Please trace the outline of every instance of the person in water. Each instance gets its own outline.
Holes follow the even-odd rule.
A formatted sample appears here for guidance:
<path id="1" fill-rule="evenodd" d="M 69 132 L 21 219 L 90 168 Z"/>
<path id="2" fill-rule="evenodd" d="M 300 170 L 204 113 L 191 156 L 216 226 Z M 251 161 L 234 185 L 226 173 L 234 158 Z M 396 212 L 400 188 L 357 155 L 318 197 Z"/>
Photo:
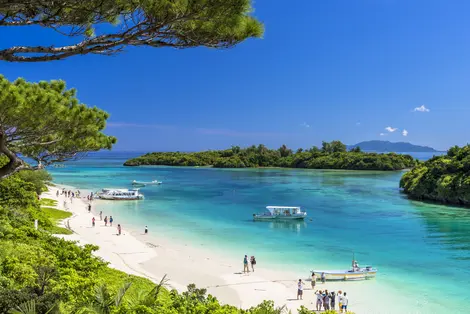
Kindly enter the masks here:
<path id="1" fill-rule="evenodd" d="M 111 228 L 112 226 L 113 220 L 112 216 L 110 216 L 109 221 Z"/>
<path id="2" fill-rule="evenodd" d="M 145 226 L 144 234 L 148 234 L 148 226 Z"/>

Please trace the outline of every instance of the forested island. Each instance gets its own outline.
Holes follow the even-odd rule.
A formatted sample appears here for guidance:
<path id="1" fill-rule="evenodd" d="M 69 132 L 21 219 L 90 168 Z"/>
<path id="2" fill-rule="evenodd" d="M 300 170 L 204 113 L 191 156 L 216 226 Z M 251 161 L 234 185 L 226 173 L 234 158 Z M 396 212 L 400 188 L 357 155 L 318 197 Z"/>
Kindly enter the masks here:
<path id="1" fill-rule="evenodd" d="M 404 174 L 400 182 L 400 186 L 403 190 L 410 198 L 418 200 L 426 200 L 449 204 L 470 206 L 470 144 L 462 147 L 455 146 L 448 150 L 447 155 L 436 156 L 425 162 L 417 164 L 412 170 Z"/>
<path id="2" fill-rule="evenodd" d="M 313 147 L 307 150 L 299 149 L 294 151 L 283 145 L 278 149 L 268 149 L 265 145 L 252 146 L 245 148 L 234 146 L 229 149 L 187 153 L 179 152 L 159 152 L 149 153 L 136 158 L 129 159 L 123 164 L 127 166 L 154 165 L 181 166 L 211 166 L 217 168 L 246 168 L 269 167 L 323 169 L 366 170 L 399 170 L 415 166 L 417 162 L 412 156 L 392 153 L 384 154 L 362 152 L 359 148 L 354 148 L 348 151 L 346 145 L 339 141 L 323 142 L 321 148 Z"/>

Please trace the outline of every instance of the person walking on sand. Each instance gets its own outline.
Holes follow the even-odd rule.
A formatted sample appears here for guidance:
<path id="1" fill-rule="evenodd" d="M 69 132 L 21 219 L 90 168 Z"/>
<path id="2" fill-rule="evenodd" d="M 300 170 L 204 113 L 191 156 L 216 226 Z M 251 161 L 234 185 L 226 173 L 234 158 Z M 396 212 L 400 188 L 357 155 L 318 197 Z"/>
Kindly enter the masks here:
<path id="1" fill-rule="evenodd" d="M 336 300 L 335 292 L 333 292 L 335 291 L 331 292 L 330 297 L 330 309 L 334 311 L 335 310 L 335 306 Z"/>
<path id="2" fill-rule="evenodd" d="M 243 273 L 249 273 L 248 260 L 247 255 L 245 255 L 243 260 L 244 268 Z"/>
<path id="3" fill-rule="evenodd" d="M 317 311 L 321 311 L 321 309 L 323 301 L 323 295 L 321 289 L 319 292 L 318 289 L 315 293 L 316 297 L 316 309 Z"/>
<path id="4" fill-rule="evenodd" d="M 112 226 L 113 220 L 112 216 L 110 216 L 109 221 L 111 228 Z"/>
<path id="5" fill-rule="evenodd" d="M 95 227 L 95 217 L 93 217 L 92 220 L 92 227 Z"/>
<path id="6" fill-rule="evenodd" d="M 301 279 L 299 279 L 297 287 L 298 288 L 297 291 L 297 299 L 298 301 L 300 296 L 300 300 L 302 300 L 303 292 L 303 286 L 304 284 Z"/>
<path id="7" fill-rule="evenodd" d="M 316 283 L 317 277 L 315 273 L 313 272 L 312 271 L 311 280 L 311 284 L 312 290 L 314 290 Z"/>
<path id="8" fill-rule="evenodd" d="M 346 314 L 347 312 L 348 300 L 346 292 L 345 293 L 344 291 L 343 296 L 341 300 L 342 300 L 341 312 L 343 312 L 343 310 Z"/>
<path id="9" fill-rule="evenodd" d="M 100 216 L 100 222 L 102 219 L 102 211 L 100 211 L 99 218 Z"/>
<path id="10" fill-rule="evenodd" d="M 88 213 L 92 212 L 91 211 L 91 204 L 88 204 Z"/>
<path id="11" fill-rule="evenodd" d="M 255 256 L 251 256 L 250 261 L 251 266 L 252 270 L 253 273 L 254 271 L 254 266 L 256 265 L 256 261 Z"/>
<path id="12" fill-rule="evenodd" d="M 148 234 L 148 226 L 145 226 L 144 234 Z"/>
<path id="13" fill-rule="evenodd" d="M 121 226 L 119 223 L 117 227 L 118 233 L 118 235 L 121 235 Z"/>
<path id="14" fill-rule="evenodd" d="M 105 222 L 105 226 L 107 226 L 108 220 L 107 216 L 105 216 L 104 221 Z"/>
<path id="15" fill-rule="evenodd" d="M 57 190 L 56 195 L 56 197 L 59 197 L 59 190 Z"/>
<path id="16" fill-rule="evenodd" d="M 337 294 L 338 300 L 339 310 L 341 314 L 342 311 L 342 292 L 340 289 Z"/>
<path id="17" fill-rule="evenodd" d="M 323 306 L 325 311 L 328 311 L 330 308 L 330 296 L 327 290 L 325 290 L 325 294 L 323 298 Z"/>

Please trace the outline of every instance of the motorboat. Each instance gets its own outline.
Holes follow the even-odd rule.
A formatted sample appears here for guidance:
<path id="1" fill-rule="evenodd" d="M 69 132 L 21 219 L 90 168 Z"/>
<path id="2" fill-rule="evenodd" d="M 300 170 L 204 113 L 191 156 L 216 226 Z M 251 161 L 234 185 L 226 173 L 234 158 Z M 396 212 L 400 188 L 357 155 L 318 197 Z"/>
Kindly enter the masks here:
<path id="1" fill-rule="evenodd" d="M 96 193 L 97 198 L 107 200 L 140 200 L 144 198 L 143 194 L 139 193 L 139 189 L 119 189 L 105 188 L 100 192 Z"/>
<path id="2" fill-rule="evenodd" d="M 363 280 L 375 278 L 378 271 L 377 268 L 371 267 L 373 266 L 360 267 L 354 259 L 353 259 L 352 263 L 352 267 L 350 269 L 342 270 L 312 270 L 311 272 L 317 275 L 318 280 L 321 280 L 321 274 L 324 274 L 325 280 L 330 281 L 344 281 L 359 280 Z"/>
<path id="3" fill-rule="evenodd" d="M 263 221 L 284 220 L 304 220 L 307 215 L 306 211 L 302 211 L 300 207 L 282 206 L 267 206 L 266 211 L 260 214 L 253 214 L 253 219 L 256 221 Z"/>
<path id="4" fill-rule="evenodd" d="M 162 182 L 157 180 L 153 180 L 149 182 L 133 180 L 132 183 L 133 186 L 141 186 L 154 185 L 158 185 L 162 184 Z"/>

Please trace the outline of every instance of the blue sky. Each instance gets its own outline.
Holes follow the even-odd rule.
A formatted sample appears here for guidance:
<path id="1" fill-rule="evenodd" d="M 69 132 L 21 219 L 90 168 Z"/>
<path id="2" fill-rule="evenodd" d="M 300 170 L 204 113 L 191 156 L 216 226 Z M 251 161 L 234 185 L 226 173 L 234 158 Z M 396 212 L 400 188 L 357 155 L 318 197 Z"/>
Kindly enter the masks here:
<path id="1" fill-rule="evenodd" d="M 340 140 L 348 144 L 374 139 L 410 142 L 442 149 L 467 143 L 470 135 L 470 88 L 470 38 L 469 1 L 330 0 L 326 1 L 301 0 L 291 1 L 256 0 L 255 15 L 266 24 L 264 39 L 247 41 L 230 50 L 215 50 L 203 48 L 184 50 L 140 48 L 128 48 L 125 53 L 111 57 L 87 55 L 49 63 L 0 63 L 0 73 L 12 80 L 21 76 L 31 81 L 61 79 L 78 90 L 78 97 L 84 103 L 102 108 L 112 114 L 106 132 L 118 137 L 117 150 L 189 150 L 212 149 L 263 143 L 273 148 L 284 143 L 293 148 L 319 145 L 322 140 Z M 48 31 L 35 29 L 0 29 L 0 47 L 24 44 L 64 43 L 62 38 Z"/>

